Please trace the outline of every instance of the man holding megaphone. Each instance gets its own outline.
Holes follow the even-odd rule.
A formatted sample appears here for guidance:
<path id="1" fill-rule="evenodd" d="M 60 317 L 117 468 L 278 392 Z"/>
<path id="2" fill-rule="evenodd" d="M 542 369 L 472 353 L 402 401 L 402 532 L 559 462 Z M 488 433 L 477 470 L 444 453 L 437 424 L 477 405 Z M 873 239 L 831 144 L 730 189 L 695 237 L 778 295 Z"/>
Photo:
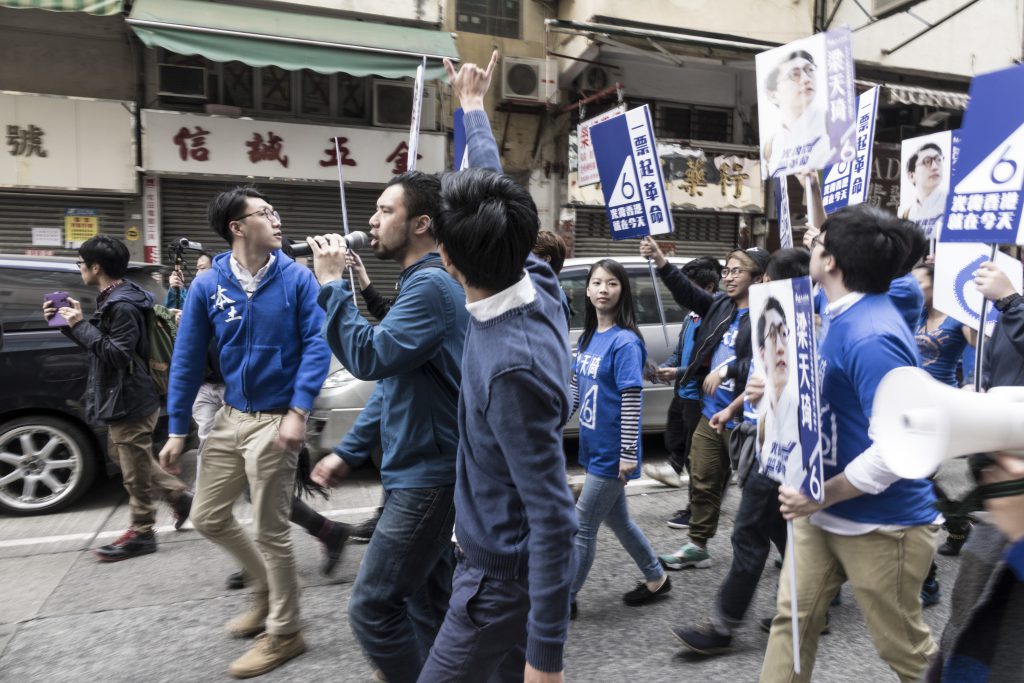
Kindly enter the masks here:
<path id="1" fill-rule="evenodd" d="M 784 485 L 780 489 L 781 512 L 786 519 L 794 520 L 794 543 L 787 549 L 785 563 L 797 562 L 800 674 L 795 674 L 790 583 L 782 581 L 761 676 L 761 681 L 810 681 L 818 640 L 830 601 L 844 582 L 850 582 L 877 650 L 902 681 L 918 681 L 938 648 L 922 618 L 920 590 L 934 555 L 941 517 L 934 507 L 935 497 L 929 480 L 903 478 L 885 464 L 868 431 L 876 391 L 884 375 L 896 368 L 919 365 L 916 341 L 887 294 L 892 280 L 902 269 L 910 247 L 901 220 L 862 203 L 833 212 L 812 244 L 810 273 L 827 293 L 830 326 L 819 347 L 821 371 L 822 461 L 824 465 L 825 493 L 823 505 Z"/>

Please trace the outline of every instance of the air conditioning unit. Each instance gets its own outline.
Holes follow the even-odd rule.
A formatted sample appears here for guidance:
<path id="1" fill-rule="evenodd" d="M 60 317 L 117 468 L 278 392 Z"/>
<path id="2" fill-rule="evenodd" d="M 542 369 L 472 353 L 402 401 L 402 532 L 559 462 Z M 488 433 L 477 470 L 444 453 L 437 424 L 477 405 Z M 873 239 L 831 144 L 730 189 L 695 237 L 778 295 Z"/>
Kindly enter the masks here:
<path id="1" fill-rule="evenodd" d="M 614 82 L 608 70 L 600 66 L 592 65 L 587 67 L 577 80 L 577 89 L 583 92 L 598 92 L 614 84 Z"/>
<path id="2" fill-rule="evenodd" d="M 871 14 L 876 20 L 885 18 L 894 14 L 905 11 L 924 0 L 872 0 L 871 7 Z"/>
<path id="3" fill-rule="evenodd" d="M 558 102 L 557 64 L 552 60 L 529 58 L 504 57 L 501 62 L 502 76 L 502 100 L 530 102 L 551 103 Z"/>
<path id="4" fill-rule="evenodd" d="M 379 79 L 374 79 L 372 86 L 373 126 L 409 128 L 412 117 L 414 82 Z M 424 83 L 420 130 L 433 131 L 437 129 L 437 93 L 436 86 L 430 83 Z"/>
<path id="5" fill-rule="evenodd" d="M 158 96 L 200 100 L 207 100 L 207 70 L 201 66 L 193 66 L 166 64 L 160 63 L 158 67 Z"/>

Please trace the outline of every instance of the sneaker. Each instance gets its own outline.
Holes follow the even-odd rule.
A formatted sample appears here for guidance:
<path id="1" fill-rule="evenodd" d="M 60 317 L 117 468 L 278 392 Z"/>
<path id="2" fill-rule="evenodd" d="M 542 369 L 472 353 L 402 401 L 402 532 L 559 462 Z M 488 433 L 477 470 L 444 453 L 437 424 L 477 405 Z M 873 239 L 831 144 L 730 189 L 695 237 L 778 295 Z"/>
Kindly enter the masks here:
<path id="1" fill-rule="evenodd" d="M 247 577 L 243 569 L 229 575 L 226 581 L 226 586 L 228 589 L 235 590 L 241 589 L 245 587 L 247 582 Z"/>
<path id="2" fill-rule="evenodd" d="M 644 475 L 650 478 L 658 481 L 669 487 L 680 488 L 684 485 L 684 481 L 678 472 L 668 463 L 660 464 L 648 464 L 643 466 L 642 470 Z"/>
<path id="3" fill-rule="evenodd" d="M 246 612 L 228 622 L 226 629 L 233 637 L 240 638 L 252 637 L 264 631 L 266 619 L 269 613 L 269 593 L 253 594 L 251 602 Z"/>
<path id="4" fill-rule="evenodd" d="M 942 595 L 939 583 L 936 579 L 926 580 L 922 587 L 921 594 L 922 608 L 932 607 L 940 602 Z"/>
<path id="5" fill-rule="evenodd" d="M 709 622 L 694 628 L 670 628 L 672 634 L 685 646 L 697 654 L 711 656 L 726 654 L 732 651 L 731 644 L 732 636 L 718 633 Z"/>
<path id="6" fill-rule="evenodd" d="M 93 551 L 99 560 L 105 562 L 112 562 L 125 560 L 138 556 L 157 552 L 157 545 L 154 532 L 139 533 L 130 528 L 111 544 L 97 548 Z"/>
<path id="7" fill-rule="evenodd" d="M 623 599 L 624 603 L 629 606 L 640 606 L 652 601 L 657 598 L 666 594 L 671 591 L 671 582 L 669 577 L 665 575 L 663 584 L 655 591 L 651 591 L 643 581 L 637 583 L 636 587 L 632 590 L 624 594 Z"/>
<path id="8" fill-rule="evenodd" d="M 236 678 L 249 678 L 262 675 L 276 668 L 291 659 L 305 652 L 306 647 L 301 630 L 293 634 L 283 635 L 264 633 L 260 634 L 252 648 L 229 666 L 229 674 Z"/>
<path id="9" fill-rule="evenodd" d="M 174 521 L 174 527 L 176 531 L 180 530 L 182 526 L 189 516 L 191 510 L 194 494 L 189 491 L 182 491 L 177 501 L 172 506 L 172 514 Z"/>
<path id="10" fill-rule="evenodd" d="M 667 521 L 667 525 L 671 528 L 678 529 L 689 529 L 691 513 L 689 508 L 678 511 L 673 518 Z"/>
<path id="11" fill-rule="evenodd" d="M 379 519 L 379 513 L 377 515 L 360 523 L 349 527 L 349 540 L 360 543 L 368 543 L 371 538 Z"/>
<path id="12" fill-rule="evenodd" d="M 949 533 L 945 542 L 938 549 L 938 553 L 945 556 L 958 556 L 969 535 L 969 529 L 967 533 L 961 534 Z"/>
<path id="13" fill-rule="evenodd" d="M 331 527 L 327 534 L 325 539 L 321 541 L 324 551 L 324 557 L 321 567 L 321 573 L 325 576 L 330 576 L 336 567 L 341 557 L 346 542 L 350 535 L 350 526 L 340 522 L 333 522 Z"/>
<path id="14" fill-rule="evenodd" d="M 702 549 L 691 542 L 687 542 L 680 550 L 673 554 L 663 555 L 659 556 L 659 560 L 665 569 L 672 570 L 679 570 L 687 567 L 702 568 L 707 568 L 711 566 L 711 558 L 706 549 Z"/>
<path id="15" fill-rule="evenodd" d="M 770 634 L 773 620 L 773 617 L 768 617 L 760 620 L 760 626 L 763 631 Z M 822 635 L 827 635 L 831 633 L 830 624 L 830 613 L 827 612 L 825 622 L 820 633 Z"/>

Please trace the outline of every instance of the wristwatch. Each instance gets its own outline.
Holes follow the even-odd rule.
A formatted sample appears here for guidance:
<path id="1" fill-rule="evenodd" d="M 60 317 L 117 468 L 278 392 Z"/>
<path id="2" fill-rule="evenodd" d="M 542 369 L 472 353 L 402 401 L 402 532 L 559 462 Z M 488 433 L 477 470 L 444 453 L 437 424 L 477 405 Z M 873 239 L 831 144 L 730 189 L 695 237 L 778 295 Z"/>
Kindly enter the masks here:
<path id="1" fill-rule="evenodd" d="M 996 301 L 994 305 L 999 312 L 1004 312 L 1013 307 L 1020 301 L 1022 300 L 1022 295 L 1015 292 L 1006 297 L 1004 297 Z"/>
<path id="2" fill-rule="evenodd" d="M 724 365 L 719 368 L 718 373 L 720 379 L 724 381 L 724 380 L 728 379 L 728 365 Z"/>

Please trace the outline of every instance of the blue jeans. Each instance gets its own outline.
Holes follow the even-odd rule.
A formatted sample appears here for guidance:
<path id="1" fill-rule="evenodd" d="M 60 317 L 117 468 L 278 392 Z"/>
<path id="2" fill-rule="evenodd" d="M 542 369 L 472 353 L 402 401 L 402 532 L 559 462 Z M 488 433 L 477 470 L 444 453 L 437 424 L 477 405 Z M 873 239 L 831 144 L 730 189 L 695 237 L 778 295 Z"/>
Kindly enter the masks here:
<path id="1" fill-rule="evenodd" d="M 364 650 L 390 683 L 415 682 L 446 614 L 451 593 L 454 557 L 451 539 L 454 521 L 453 486 L 419 489 L 394 489 L 387 492 L 382 513 L 362 561 L 349 601 L 348 614 L 352 629 Z"/>
<path id="2" fill-rule="evenodd" d="M 603 521 L 614 532 L 620 543 L 640 569 L 647 581 L 656 581 L 665 574 L 648 540 L 629 516 L 625 492 L 625 485 L 620 479 L 611 479 L 588 473 L 576 508 L 579 520 L 579 531 L 576 537 L 577 572 L 572 585 L 571 593 L 573 602 L 585 582 L 594 560 L 598 529 Z"/>
<path id="3" fill-rule="evenodd" d="M 501 683 L 523 680 L 526 658 L 527 622 L 530 609 L 528 578 L 503 580 L 488 576 L 483 569 L 472 564 L 457 550 L 458 563 L 455 572 L 449 610 L 420 676 L 419 683 Z"/>

